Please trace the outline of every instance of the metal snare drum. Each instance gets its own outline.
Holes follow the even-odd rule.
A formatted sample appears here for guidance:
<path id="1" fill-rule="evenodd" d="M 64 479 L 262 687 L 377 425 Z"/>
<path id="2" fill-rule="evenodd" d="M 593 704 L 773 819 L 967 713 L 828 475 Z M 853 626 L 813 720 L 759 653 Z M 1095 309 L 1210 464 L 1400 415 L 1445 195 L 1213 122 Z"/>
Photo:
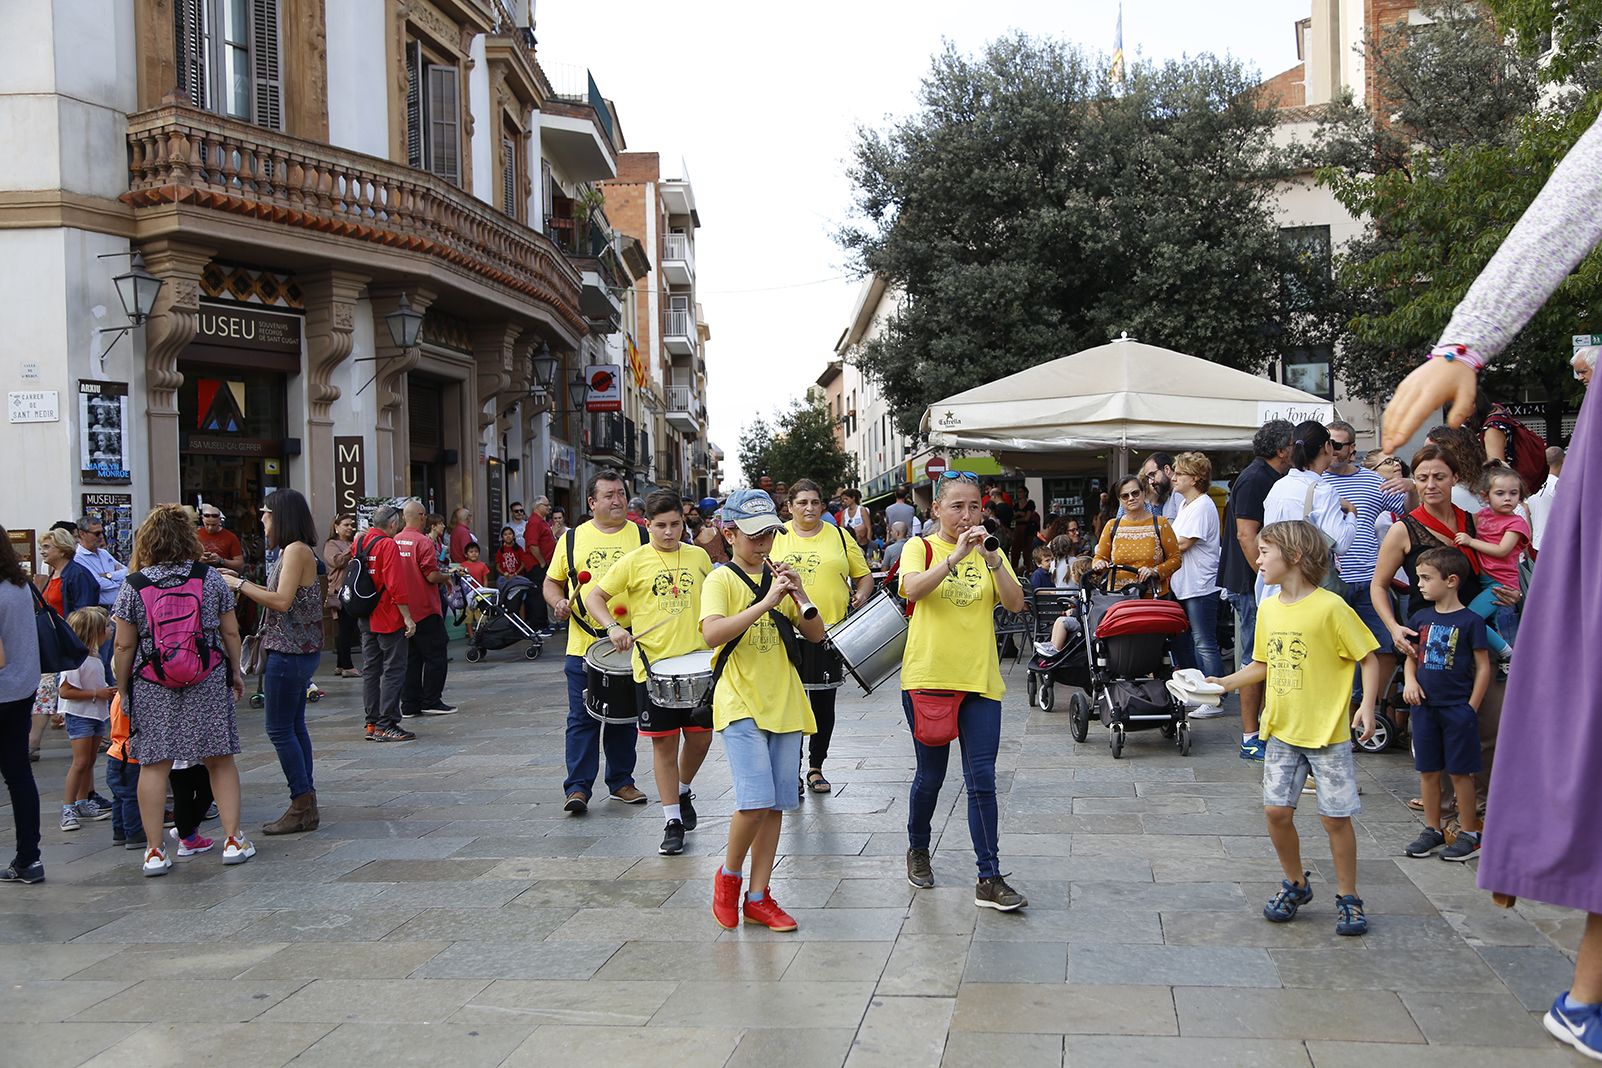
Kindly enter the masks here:
<path id="1" fill-rule="evenodd" d="M 803 687 L 806 691 L 838 689 L 845 682 L 845 666 L 841 655 L 827 640 L 818 643 L 800 640 L 800 665 L 799 672 Z"/>
<path id="2" fill-rule="evenodd" d="M 888 591 L 881 591 L 856 612 L 828 631 L 828 642 L 841 654 L 846 670 L 868 694 L 900 670 L 908 632 L 908 623 L 901 602 Z"/>
<path id="3" fill-rule="evenodd" d="M 617 652 L 609 639 L 601 639 L 590 646 L 584 657 L 587 683 L 584 696 L 585 708 L 591 718 L 605 724 L 634 724 L 638 720 L 631 652 Z"/>
<path id="4" fill-rule="evenodd" d="M 649 698 L 657 707 L 668 708 L 694 709 L 706 703 L 710 698 L 713 676 L 713 654 L 710 649 L 663 659 L 648 665 L 646 685 Z"/>

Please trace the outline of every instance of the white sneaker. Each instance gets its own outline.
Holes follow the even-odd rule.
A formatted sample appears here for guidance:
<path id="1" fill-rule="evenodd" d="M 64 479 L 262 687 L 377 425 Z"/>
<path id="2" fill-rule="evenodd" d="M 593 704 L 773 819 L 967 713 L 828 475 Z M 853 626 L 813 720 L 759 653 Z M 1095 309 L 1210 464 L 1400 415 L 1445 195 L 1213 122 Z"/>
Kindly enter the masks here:
<path id="1" fill-rule="evenodd" d="M 243 864 L 256 854 L 255 846 L 247 839 L 242 836 L 237 837 L 231 836 L 226 839 L 223 852 L 223 864 L 228 865 Z"/>
<path id="2" fill-rule="evenodd" d="M 146 851 L 143 863 L 143 874 L 147 877 L 166 875 L 172 866 L 172 861 L 161 847 L 151 847 Z"/>
<path id="3" fill-rule="evenodd" d="M 1207 719 L 1222 717 L 1228 713 L 1220 706 L 1212 704 L 1191 704 L 1186 718 L 1194 720 Z"/>
<path id="4" fill-rule="evenodd" d="M 1059 654 L 1060 650 L 1048 641 L 1039 641 L 1035 643 L 1035 650 L 1038 655 L 1047 658 L 1054 657 Z"/>

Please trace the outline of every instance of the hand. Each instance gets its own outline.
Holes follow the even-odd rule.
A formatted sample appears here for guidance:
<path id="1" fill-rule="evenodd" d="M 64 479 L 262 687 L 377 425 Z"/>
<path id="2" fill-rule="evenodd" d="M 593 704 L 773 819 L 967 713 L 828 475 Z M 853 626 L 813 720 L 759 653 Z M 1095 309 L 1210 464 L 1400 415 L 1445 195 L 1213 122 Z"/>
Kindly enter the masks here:
<path id="1" fill-rule="evenodd" d="M 1518 588 L 1505 585 L 1498 585 L 1494 590 L 1494 596 L 1497 604 L 1501 606 L 1515 606 L 1522 600 L 1522 591 Z"/>
<path id="2" fill-rule="evenodd" d="M 987 533 L 983 526 L 974 526 L 961 533 L 956 540 L 956 547 L 948 558 L 952 565 L 960 561 L 981 544 Z"/>
<path id="3" fill-rule="evenodd" d="M 776 609 L 786 596 L 791 594 L 799 589 L 799 585 L 787 574 L 780 572 L 776 576 L 767 594 L 761 603 L 762 607 L 766 610 Z"/>
<path id="4" fill-rule="evenodd" d="M 1459 532 L 1454 537 L 1455 544 L 1462 546 L 1466 545 L 1473 539 L 1465 532 Z"/>
<path id="5" fill-rule="evenodd" d="M 242 673 L 236 669 L 233 673 L 231 688 L 236 703 L 244 698 L 244 685 Z"/>
<path id="6" fill-rule="evenodd" d="M 1098 558 L 1092 562 L 1092 570 L 1097 571 L 1105 571 L 1109 566 L 1109 561 Z"/>
<path id="7" fill-rule="evenodd" d="M 1365 703 L 1353 718 L 1351 725 L 1353 729 L 1362 729 L 1358 741 L 1364 743 L 1368 742 L 1376 732 L 1376 715 L 1372 703 Z"/>
<path id="8" fill-rule="evenodd" d="M 1217 685 L 1223 687 L 1227 692 L 1229 688 L 1227 680 L 1219 677 L 1207 676 L 1205 682 L 1212 685 Z"/>
<path id="9" fill-rule="evenodd" d="M 634 644 L 634 635 L 618 625 L 608 629 L 608 636 L 612 643 L 614 650 L 621 652 L 628 652 Z"/>
<path id="10" fill-rule="evenodd" d="M 1396 476 L 1385 481 L 1380 488 L 1382 493 L 1397 493 L 1408 494 L 1416 491 L 1416 485 L 1412 479 L 1404 476 Z"/>
<path id="11" fill-rule="evenodd" d="M 862 589 L 860 586 L 854 586 L 851 594 L 850 605 L 853 610 L 859 608 L 864 600 Z"/>
<path id="12" fill-rule="evenodd" d="M 1404 685 L 1403 697 L 1405 702 L 1411 706 L 1422 705 L 1425 699 L 1425 695 L 1417 681 Z"/>
<path id="13" fill-rule="evenodd" d="M 405 621 L 405 633 L 408 638 L 410 638 L 414 636 L 416 632 L 416 622 L 410 618 Z"/>
<path id="14" fill-rule="evenodd" d="M 217 564 L 222 558 L 216 553 L 209 550 L 203 550 L 202 555 L 202 562 L 212 565 Z"/>
<path id="15" fill-rule="evenodd" d="M 571 604 L 570 600 L 566 598 L 561 598 L 553 609 L 553 616 L 558 621 L 564 621 L 568 619 L 571 613 Z"/>
<path id="16" fill-rule="evenodd" d="M 1158 573 L 1155 568 L 1149 567 L 1141 567 L 1137 573 L 1139 580 L 1145 581 L 1156 577 Z"/>
<path id="17" fill-rule="evenodd" d="M 1413 641 L 1417 636 L 1417 632 L 1400 625 L 1390 628 L 1393 644 L 1398 653 L 1405 656 L 1416 657 L 1417 653 Z"/>
<path id="18" fill-rule="evenodd" d="M 115 688 L 107 686 L 96 691 L 97 698 L 101 700 L 109 700 L 118 693 Z"/>
<path id="19" fill-rule="evenodd" d="M 1350 502 L 1344 499 L 1340 500 L 1341 509 L 1344 513 L 1354 515 L 1356 514 L 1356 509 Z"/>
<path id="20" fill-rule="evenodd" d="M 1426 361 L 1410 373 L 1397 388 L 1382 417 L 1383 445 L 1387 452 L 1394 452 L 1406 444 L 1426 421 L 1433 420 L 1440 409 L 1450 403 L 1451 407 L 1445 422 L 1454 427 L 1462 425 L 1472 413 L 1477 393 L 1478 375 L 1464 363 L 1437 358 Z"/>

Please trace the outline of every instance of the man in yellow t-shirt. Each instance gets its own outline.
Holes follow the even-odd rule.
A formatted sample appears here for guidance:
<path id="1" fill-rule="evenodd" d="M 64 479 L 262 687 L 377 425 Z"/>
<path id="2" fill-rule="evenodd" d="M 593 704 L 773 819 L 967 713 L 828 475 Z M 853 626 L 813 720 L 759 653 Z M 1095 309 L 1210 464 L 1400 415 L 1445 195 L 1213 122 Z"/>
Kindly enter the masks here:
<path id="1" fill-rule="evenodd" d="M 682 852 L 684 835 L 697 824 L 691 784 L 710 747 L 711 730 L 693 726 L 690 709 L 662 708 L 650 700 L 646 686 L 647 664 L 707 649 L 699 628 L 700 601 L 704 582 L 713 568 L 705 550 L 681 542 L 683 523 L 680 497 L 671 491 L 657 491 L 645 501 L 649 542 L 615 561 L 606 575 L 585 595 L 584 604 L 592 619 L 608 621 L 606 633 L 618 651 L 632 650 L 639 734 L 652 739 L 654 773 L 662 801 L 666 826 L 660 855 L 676 855 Z M 625 614 L 633 623 L 633 634 L 617 620 Z"/>
<path id="2" fill-rule="evenodd" d="M 950 744 L 926 744 L 918 739 L 919 709 L 956 701 L 957 738 L 962 747 L 964 784 L 968 797 L 968 825 L 977 863 L 976 906 L 1010 912 L 1027 906 L 1027 899 L 1005 882 L 999 863 L 999 823 L 995 789 L 995 768 L 1000 736 L 1002 684 L 994 622 L 996 605 L 1017 613 L 1025 607 L 1024 593 L 1005 556 L 997 548 L 987 548 L 977 479 L 968 472 L 949 472 L 936 481 L 934 510 L 937 529 L 909 541 L 902 553 L 899 572 L 901 592 L 914 606 L 902 663 L 903 710 L 914 735 L 916 768 L 909 798 L 907 876 L 909 884 L 920 889 L 935 885 L 930 854 L 931 825 L 948 762 Z"/>
<path id="3" fill-rule="evenodd" d="M 722 736 L 737 798 L 724 863 L 714 880 L 713 916 L 729 930 L 741 924 L 740 890 L 745 858 L 751 858 L 750 882 L 743 908 L 744 920 L 778 931 L 795 931 L 797 922 L 774 900 L 769 886 L 785 811 L 799 807 L 799 797 L 789 792 L 799 769 L 801 737 L 817 727 L 797 670 L 799 655 L 797 629 L 808 642 L 822 641 L 825 631 L 822 615 L 803 620 L 796 602 L 809 594 L 797 572 L 783 563 L 767 568 L 776 531 L 783 530 L 772 500 L 763 490 L 738 489 L 731 493 L 721 513 L 734 530 L 731 565 L 719 569 L 708 579 L 701 605 L 701 632 L 723 662 L 714 693 L 714 725 Z"/>
<path id="4" fill-rule="evenodd" d="M 850 609 L 860 606 L 872 593 L 873 579 L 859 543 L 839 527 L 822 522 L 824 504 L 819 485 L 809 479 L 800 479 L 790 490 L 791 521 L 774 536 L 770 558 L 795 570 L 813 598 L 826 629 L 842 621 Z M 832 787 L 822 773 L 835 724 L 836 687 L 809 689 L 808 695 L 818 729 L 811 735 L 806 785 L 818 794 L 829 793 Z M 830 672 L 836 685 L 843 680 L 843 666 L 830 647 L 808 650 L 806 665 L 816 665 Z M 820 677 L 804 677 L 803 684 L 816 685 L 827 680 Z"/>
<path id="5" fill-rule="evenodd" d="M 1265 582 L 1281 588 L 1258 607 L 1253 663 L 1218 681 L 1229 691 L 1266 682 L 1260 735 L 1264 738 L 1263 798 L 1269 833 L 1285 876 L 1281 889 L 1262 911 L 1270 922 L 1289 922 L 1314 896 L 1302 865 L 1299 837 L 1294 822 L 1295 808 L 1310 775 L 1316 775 L 1318 808 L 1330 843 L 1336 876 L 1337 935 L 1365 934 L 1369 924 L 1356 889 L 1357 849 L 1351 819 L 1361 808 L 1351 741 L 1351 730 L 1361 728 L 1363 741 L 1374 735 L 1374 700 L 1379 687 L 1378 645 L 1367 625 L 1341 597 L 1318 587 L 1331 561 L 1321 529 L 1303 519 L 1270 523 L 1259 532 L 1258 570 Z M 1349 712 L 1353 672 L 1358 665 L 1362 670 L 1363 696 L 1355 719 Z"/>
<path id="6" fill-rule="evenodd" d="M 555 620 L 569 622 L 565 664 L 569 709 L 566 731 L 565 811 L 575 815 L 586 813 L 600 766 L 601 749 L 605 750 L 609 799 L 629 804 L 644 804 L 648 799 L 634 784 L 638 732 L 632 723 L 602 723 L 590 716 L 585 706 L 586 672 L 584 656 L 592 644 L 605 639 L 606 625 L 593 620 L 585 609 L 584 598 L 625 554 L 641 547 L 648 538 L 643 528 L 627 520 L 627 489 L 620 472 L 604 468 L 591 478 L 587 492 L 592 519 L 566 531 L 558 543 L 541 590 Z"/>

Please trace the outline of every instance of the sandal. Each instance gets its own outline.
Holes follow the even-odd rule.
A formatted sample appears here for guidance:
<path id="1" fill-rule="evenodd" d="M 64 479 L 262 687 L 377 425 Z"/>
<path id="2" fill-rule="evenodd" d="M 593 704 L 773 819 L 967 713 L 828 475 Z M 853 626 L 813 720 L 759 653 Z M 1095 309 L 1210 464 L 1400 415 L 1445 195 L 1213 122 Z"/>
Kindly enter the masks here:
<path id="1" fill-rule="evenodd" d="M 825 794 L 832 792 L 832 786 L 819 769 L 810 769 L 806 776 L 806 784 L 814 793 Z"/>
<path id="2" fill-rule="evenodd" d="M 1411 809 L 1417 811 L 1423 811 L 1425 806 L 1421 798 L 1417 797 L 1413 797 L 1406 802 L 1407 806 Z M 1448 803 L 1443 801 L 1441 810 L 1443 817 L 1456 813 L 1456 806 L 1455 802 Z"/>

